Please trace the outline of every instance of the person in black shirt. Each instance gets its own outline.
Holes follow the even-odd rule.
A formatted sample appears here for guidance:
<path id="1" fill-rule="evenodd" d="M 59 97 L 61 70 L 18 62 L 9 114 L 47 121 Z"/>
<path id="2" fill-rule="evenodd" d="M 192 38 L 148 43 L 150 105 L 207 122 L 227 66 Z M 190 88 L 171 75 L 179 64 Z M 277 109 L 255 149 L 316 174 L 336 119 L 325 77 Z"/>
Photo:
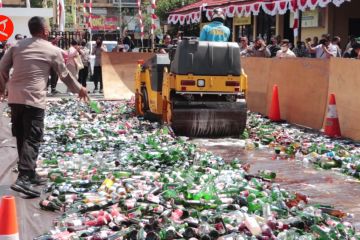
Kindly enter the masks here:
<path id="1" fill-rule="evenodd" d="M 352 45 L 354 46 L 353 47 L 349 49 L 349 50 L 344 53 L 344 58 L 351 58 L 360 59 L 360 43 L 356 43 Z"/>
<path id="2" fill-rule="evenodd" d="M 278 51 L 281 50 L 280 46 L 278 45 L 278 41 L 276 37 L 272 37 L 270 41 L 272 42 L 270 43 L 272 44 L 268 45 L 268 49 L 269 49 L 271 54 L 271 58 L 275 57 Z"/>
<path id="3" fill-rule="evenodd" d="M 2 42 L 0 42 L 0 61 L 5 52 L 5 48 Z"/>
<path id="4" fill-rule="evenodd" d="M 304 42 L 300 41 L 298 41 L 296 46 L 293 50 L 293 51 L 297 57 L 311 57 L 307 48 L 306 47 Z"/>
<path id="5" fill-rule="evenodd" d="M 131 37 L 128 33 L 127 31 L 123 40 L 123 44 L 126 45 L 130 46 L 129 47 L 129 48 L 128 52 L 132 52 L 132 51 L 135 47 L 135 45 Z"/>
<path id="6" fill-rule="evenodd" d="M 166 36 L 165 34 L 163 45 L 161 46 L 160 53 L 168 53 L 173 46 L 171 43 L 172 43 L 172 41 L 171 36 L 167 34 Z"/>

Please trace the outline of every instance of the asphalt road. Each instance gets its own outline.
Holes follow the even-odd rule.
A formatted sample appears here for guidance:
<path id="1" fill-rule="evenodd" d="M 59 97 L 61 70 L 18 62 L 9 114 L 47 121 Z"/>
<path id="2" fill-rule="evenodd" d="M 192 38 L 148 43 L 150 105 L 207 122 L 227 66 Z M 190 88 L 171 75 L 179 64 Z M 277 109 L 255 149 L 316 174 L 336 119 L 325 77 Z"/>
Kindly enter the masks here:
<path id="1" fill-rule="evenodd" d="M 60 92 L 61 93 L 53 94 L 49 93 L 48 96 L 48 98 L 65 98 L 74 96 L 72 95 L 74 94 L 67 93 L 67 88 L 65 84 L 60 80 L 59 80 L 57 85 L 56 90 Z M 87 83 L 87 90 L 88 88 L 90 98 L 101 99 L 105 96 L 99 92 L 93 93 L 94 87 L 94 83 L 89 81 Z"/>

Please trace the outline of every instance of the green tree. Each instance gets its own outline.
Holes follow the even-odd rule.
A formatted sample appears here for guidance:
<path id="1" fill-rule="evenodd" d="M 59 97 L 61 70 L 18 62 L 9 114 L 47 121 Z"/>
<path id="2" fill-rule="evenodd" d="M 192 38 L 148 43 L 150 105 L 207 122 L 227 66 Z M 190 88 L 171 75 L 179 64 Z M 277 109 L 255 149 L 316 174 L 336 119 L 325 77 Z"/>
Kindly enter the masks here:
<path id="1" fill-rule="evenodd" d="M 158 17 L 159 17 L 161 21 L 166 21 L 171 11 L 186 5 L 196 2 L 196 0 L 158 0 L 157 2 L 157 6 L 156 13 Z"/>
<path id="2" fill-rule="evenodd" d="M 33 8 L 42 8 L 43 6 L 43 1 L 41 0 L 30 0 L 30 6 Z"/>

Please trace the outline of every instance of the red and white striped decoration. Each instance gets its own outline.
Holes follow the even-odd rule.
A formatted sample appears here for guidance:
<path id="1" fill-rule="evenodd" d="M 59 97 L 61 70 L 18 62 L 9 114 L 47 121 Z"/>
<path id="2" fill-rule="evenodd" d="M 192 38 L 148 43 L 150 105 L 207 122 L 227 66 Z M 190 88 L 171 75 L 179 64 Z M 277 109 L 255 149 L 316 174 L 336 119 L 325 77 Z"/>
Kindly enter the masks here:
<path id="1" fill-rule="evenodd" d="M 140 29 L 141 40 L 143 40 L 144 36 L 144 28 L 142 15 L 141 4 L 141 0 L 137 0 L 138 14 Z"/>
<path id="2" fill-rule="evenodd" d="M 293 28 L 294 38 L 297 38 L 299 35 L 299 9 L 297 9 L 294 13 L 294 19 Z"/>
<path id="3" fill-rule="evenodd" d="M 159 19 L 158 18 L 155 13 L 156 5 L 156 0 L 151 0 L 151 35 L 153 35 L 155 30 L 156 30 L 156 27 L 155 20 Z"/>
<path id="4" fill-rule="evenodd" d="M 88 27 L 91 31 L 92 23 L 92 0 L 90 0 L 89 3 L 88 7 L 89 9 L 89 17 L 88 21 L 90 21 L 88 23 Z"/>
<path id="5" fill-rule="evenodd" d="M 304 11 L 307 9 L 314 9 L 317 7 L 325 7 L 331 3 L 338 7 L 345 2 L 349 2 L 352 0 L 279 0 L 267 1 L 259 0 L 251 3 L 243 2 L 236 2 L 223 8 L 227 17 L 232 17 L 236 16 L 241 17 L 245 16 L 258 15 L 261 8 L 266 14 L 274 16 L 278 14 L 283 15 L 289 10 L 295 13 L 297 10 Z M 198 9 L 194 8 L 193 11 L 185 13 L 173 13 L 169 15 L 168 20 L 168 24 L 175 24 L 180 23 L 180 25 L 195 23 L 198 23 L 200 20 L 200 15 L 203 7 L 201 5 Z M 211 14 L 215 6 L 206 6 L 206 15 L 209 21 L 211 19 Z"/>
<path id="6" fill-rule="evenodd" d="M 65 1 L 63 0 L 57 0 L 57 18 L 58 30 L 63 32 L 64 30 L 65 32 Z"/>
<path id="7" fill-rule="evenodd" d="M 88 3 L 87 4 L 87 0 L 84 0 L 83 3 L 83 9 L 85 20 L 85 24 L 90 30 L 91 28 L 91 23 L 92 13 L 91 15 L 92 9 L 92 0 Z M 88 7 L 88 12 L 87 10 Z"/>
<path id="8" fill-rule="evenodd" d="M 83 0 L 83 15 L 84 23 L 87 27 L 87 22 L 88 24 L 87 19 L 88 15 L 87 17 L 86 4 L 86 0 Z"/>

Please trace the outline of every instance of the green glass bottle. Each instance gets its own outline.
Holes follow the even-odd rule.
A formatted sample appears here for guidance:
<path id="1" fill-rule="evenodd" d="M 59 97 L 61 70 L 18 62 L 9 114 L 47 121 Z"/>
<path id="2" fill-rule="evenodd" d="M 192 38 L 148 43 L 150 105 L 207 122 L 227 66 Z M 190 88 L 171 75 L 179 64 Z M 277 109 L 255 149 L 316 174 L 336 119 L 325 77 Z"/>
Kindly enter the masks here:
<path id="1" fill-rule="evenodd" d="M 131 177 L 132 173 L 131 175 L 131 172 L 121 171 L 115 171 L 114 173 L 113 171 L 113 176 L 117 179 L 127 178 Z"/>
<path id="2" fill-rule="evenodd" d="M 53 166 L 57 166 L 58 164 L 58 162 L 56 158 L 50 158 L 52 159 L 47 159 L 43 160 L 43 164 L 50 166 L 53 165 Z"/>
<path id="3" fill-rule="evenodd" d="M 318 234 L 319 239 L 324 240 L 332 240 L 332 239 L 329 233 L 328 229 L 323 228 L 318 225 L 313 225 L 312 227 L 311 225 L 311 229 L 317 236 Z"/>
<path id="4" fill-rule="evenodd" d="M 92 111 L 98 114 L 102 112 L 101 109 L 101 108 L 100 104 L 96 101 L 90 101 L 89 105 L 91 110 Z"/>
<path id="5" fill-rule="evenodd" d="M 255 199 L 254 201 L 248 202 L 248 206 L 249 212 L 254 213 L 254 212 L 262 210 L 264 203 L 261 199 Z"/>
<path id="6" fill-rule="evenodd" d="M 265 179 L 267 179 L 272 180 L 276 178 L 276 173 L 272 171 L 268 170 L 260 170 L 259 172 L 259 176 Z"/>

